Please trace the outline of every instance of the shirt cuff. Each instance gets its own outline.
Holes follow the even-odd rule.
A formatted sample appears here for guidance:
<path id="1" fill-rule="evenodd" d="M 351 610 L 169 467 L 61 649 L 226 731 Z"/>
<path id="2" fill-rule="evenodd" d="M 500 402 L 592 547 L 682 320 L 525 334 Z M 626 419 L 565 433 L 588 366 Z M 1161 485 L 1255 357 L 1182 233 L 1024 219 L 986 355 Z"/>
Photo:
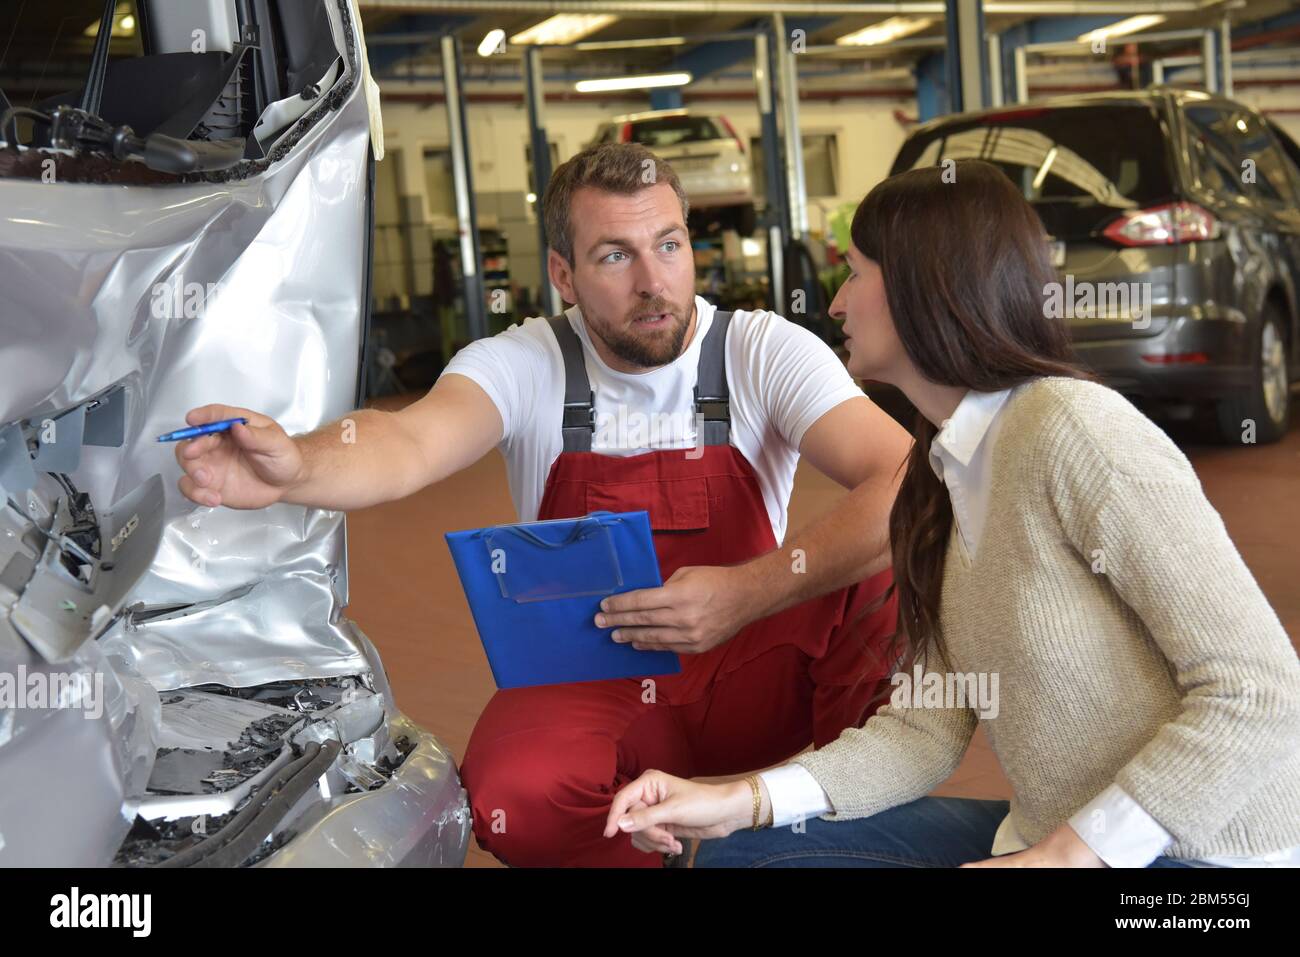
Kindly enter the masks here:
<path id="1" fill-rule="evenodd" d="M 1112 784 L 1070 818 L 1069 823 L 1078 836 L 1111 868 L 1144 868 L 1161 855 L 1173 840 L 1172 835 L 1116 784 Z"/>
<path id="2" fill-rule="evenodd" d="M 773 811 L 773 827 L 779 827 L 832 810 L 830 802 L 825 792 L 810 771 L 798 764 L 791 764 L 759 773 L 760 777 L 766 786 Z"/>

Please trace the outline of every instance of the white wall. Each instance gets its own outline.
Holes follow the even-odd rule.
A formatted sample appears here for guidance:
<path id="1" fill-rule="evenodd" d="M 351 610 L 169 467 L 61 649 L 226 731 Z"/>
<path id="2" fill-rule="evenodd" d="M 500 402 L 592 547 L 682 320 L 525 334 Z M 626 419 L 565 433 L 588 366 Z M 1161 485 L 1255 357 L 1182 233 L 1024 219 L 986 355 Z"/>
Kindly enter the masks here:
<path id="1" fill-rule="evenodd" d="M 801 105 L 801 128 L 804 133 L 835 132 L 840 148 L 840 201 L 859 199 L 885 175 L 908 129 L 892 115 L 899 109 L 915 118 L 915 102 L 846 100 L 839 103 L 814 102 Z M 529 191 L 524 151 L 528 136 L 527 117 L 523 104 L 470 104 L 467 113 L 475 190 L 480 192 Z M 440 103 L 430 107 L 384 100 L 383 109 L 386 149 L 402 151 L 400 180 L 404 193 L 423 193 L 423 149 L 447 147 L 445 107 Z M 604 109 L 599 106 L 559 103 L 546 106 L 546 125 L 549 137 L 557 143 L 562 161 L 576 153 L 589 141 L 599 123 L 630 108 L 625 104 Z M 753 104 L 719 100 L 691 102 L 691 110 L 724 113 L 744 140 L 759 136 L 759 117 Z"/>
<path id="2" fill-rule="evenodd" d="M 909 92 L 905 97 L 885 99 L 846 97 L 838 101 L 808 101 L 801 104 L 800 127 L 806 133 L 835 133 L 838 146 L 838 196 L 809 198 L 809 225 L 814 234 L 825 233 L 827 213 L 844 202 L 858 202 L 872 186 L 884 178 L 910 126 L 894 118 L 897 111 L 915 120 L 917 104 Z M 469 103 L 466 110 L 480 225 L 495 225 L 505 205 L 495 202 L 498 194 L 530 192 L 524 152 L 528 136 L 526 109 L 521 99 L 518 103 Z M 395 163 L 397 190 L 415 206 L 447 229 L 455 225 L 437 218 L 427 199 L 423 154 L 429 148 L 446 149 L 448 142 L 445 104 L 428 105 L 383 99 L 386 163 Z M 648 108 L 648 98 L 546 104 L 545 119 L 548 135 L 556 144 L 562 162 L 587 145 L 599 123 L 621 113 Z M 538 273 L 534 221 L 500 220 L 500 225 L 509 232 L 513 273 L 522 283 L 535 284 Z M 724 113 L 746 144 L 761 134 L 757 106 L 752 100 L 700 100 L 689 103 L 690 110 Z M 841 89 L 863 84 L 840 78 L 810 82 L 809 88 L 826 87 L 829 81 Z M 393 83 L 385 92 L 437 89 Z M 708 84 L 697 84 L 692 91 L 707 90 Z M 737 89 L 733 81 L 726 88 Z"/>

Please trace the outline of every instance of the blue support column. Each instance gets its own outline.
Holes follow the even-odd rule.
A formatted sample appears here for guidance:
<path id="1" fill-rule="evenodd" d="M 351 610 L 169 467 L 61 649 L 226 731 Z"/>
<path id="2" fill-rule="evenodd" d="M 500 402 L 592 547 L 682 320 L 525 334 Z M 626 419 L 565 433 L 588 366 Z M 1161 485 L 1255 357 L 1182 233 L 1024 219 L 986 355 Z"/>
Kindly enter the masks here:
<path id="1" fill-rule="evenodd" d="M 918 61 L 915 69 L 917 94 L 918 118 L 922 123 L 949 112 L 946 58 L 943 53 L 934 53 L 923 57 Z"/>
<path id="2" fill-rule="evenodd" d="M 680 109 L 683 105 L 682 87 L 664 87 L 650 89 L 650 110 Z"/>
<path id="3" fill-rule="evenodd" d="M 953 112 L 982 109 L 989 101 L 989 73 L 987 65 L 987 45 L 984 38 L 983 0 L 945 0 L 945 27 L 947 35 L 947 44 L 945 64 L 950 107 Z"/>

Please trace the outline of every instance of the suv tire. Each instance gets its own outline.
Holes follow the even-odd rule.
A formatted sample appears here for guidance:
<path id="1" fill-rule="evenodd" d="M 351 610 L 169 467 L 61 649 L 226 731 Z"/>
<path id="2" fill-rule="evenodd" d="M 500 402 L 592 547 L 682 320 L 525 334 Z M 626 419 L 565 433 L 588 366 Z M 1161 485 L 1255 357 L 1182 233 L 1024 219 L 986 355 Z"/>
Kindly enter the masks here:
<path id="1" fill-rule="evenodd" d="M 1242 435 L 1249 421 L 1255 422 L 1255 442 L 1262 444 L 1277 442 L 1286 434 L 1290 421 L 1289 382 L 1289 360 L 1282 310 L 1273 303 L 1266 303 L 1257 323 L 1253 343 L 1253 377 L 1249 389 L 1242 394 L 1224 399 L 1216 403 L 1219 437 L 1228 444 L 1242 444 Z"/>

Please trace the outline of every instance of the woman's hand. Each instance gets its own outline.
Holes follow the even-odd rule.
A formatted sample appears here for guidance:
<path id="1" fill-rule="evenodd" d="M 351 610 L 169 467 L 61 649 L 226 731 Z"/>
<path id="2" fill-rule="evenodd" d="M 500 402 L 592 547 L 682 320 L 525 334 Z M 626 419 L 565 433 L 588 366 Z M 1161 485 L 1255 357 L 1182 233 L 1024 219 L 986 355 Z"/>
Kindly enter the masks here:
<path id="1" fill-rule="evenodd" d="M 960 865 L 966 867 L 1103 867 L 1107 866 L 1076 833 L 1068 823 L 1063 824 L 1036 845 L 1023 851 Z"/>
<path id="2" fill-rule="evenodd" d="M 741 827 L 752 825 L 752 790 L 746 781 L 712 784 L 698 783 L 651 769 L 624 787 L 615 795 L 604 832 L 604 837 L 613 837 L 621 832 L 632 834 L 633 845 L 642 851 L 679 854 L 683 851 L 677 837 L 714 838 L 725 837 Z"/>

